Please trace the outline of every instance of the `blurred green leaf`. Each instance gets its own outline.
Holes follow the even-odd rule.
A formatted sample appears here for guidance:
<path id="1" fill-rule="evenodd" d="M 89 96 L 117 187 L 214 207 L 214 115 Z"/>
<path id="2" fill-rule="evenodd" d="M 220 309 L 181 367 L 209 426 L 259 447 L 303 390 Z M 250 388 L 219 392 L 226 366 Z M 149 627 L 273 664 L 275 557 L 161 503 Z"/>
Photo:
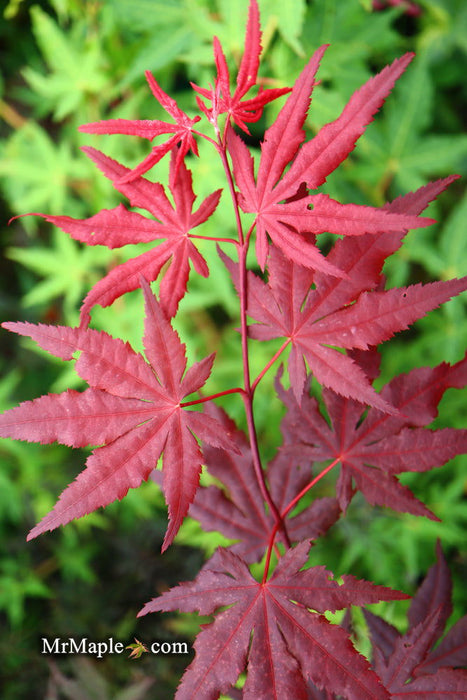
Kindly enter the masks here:
<path id="1" fill-rule="evenodd" d="M 75 326 L 78 320 L 76 310 L 92 282 L 98 280 L 106 266 L 110 264 L 112 254 L 108 249 L 102 246 L 96 248 L 84 247 L 60 230 L 54 228 L 51 243 L 48 248 L 40 248 L 36 246 L 29 249 L 15 248 L 7 249 L 6 253 L 7 257 L 20 263 L 45 279 L 39 280 L 23 298 L 25 306 L 39 305 L 52 301 L 58 297 L 63 297 L 65 318 Z"/>
<path id="2" fill-rule="evenodd" d="M 90 169 L 85 159 L 74 151 L 73 145 L 67 139 L 56 144 L 44 129 L 34 122 L 28 122 L 25 126 L 15 131 L 6 143 L 1 144 L 0 159 L 0 181 L 3 192 L 9 202 L 13 212 L 17 214 L 34 211 L 62 211 L 66 209 L 71 216 L 83 211 L 83 205 L 71 193 L 78 188 L 81 181 L 89 177 Z M 30 229 L 35 228 L 33 219 L 24 220 L 24 225 Z"/>
<path id="3" fill-rule="evenodd" d="M 5 559 L 0 562 L 0 610 L 4 610 L 9 618 L 10 624 L 14 627 L 20 626 L 24 619 L 24 613 L 25 601 L 28 596 L 41 597 L 51 597 L 51 590 L 39 580 L 26 566 L 19 564 L 12 558 Z"/>
<path id="4" fill-rule="evenodd" d="M 3 15 L 5 19 L 9 20 L 14 18 L 17 14 L 20 9 L 20 6 L 23 0 L 9 0 L 8 4 L 3 11 Z"/>
<path id="5" fill-rule="evenodd" d="M 107 87 L 107 78 L 104 72 L 104 61 L 99 41 L 89 41 L 85 24 L 76 24 L 71 34 L 65 34 L 51 17 L 38 6 L 34 6 L 31 10 L 34 35 L 44 57 L 49 70 L 48 74 L 42 74 L 28 66 L 23 71 L 23 76 L 37 95 L 41 98 L 41 113 L 53 112 L 54 118 L 58 121 L 73 113 L 87 96 L 98 95 Z"/>

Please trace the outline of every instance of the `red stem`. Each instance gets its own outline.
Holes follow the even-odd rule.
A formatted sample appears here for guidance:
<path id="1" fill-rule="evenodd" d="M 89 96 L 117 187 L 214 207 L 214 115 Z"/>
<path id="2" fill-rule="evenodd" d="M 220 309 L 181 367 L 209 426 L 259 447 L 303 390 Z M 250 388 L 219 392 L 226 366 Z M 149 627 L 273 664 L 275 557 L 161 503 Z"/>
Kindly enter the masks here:
<path id="1" fill-rule="evenodd" d="M 256 476 L 262 495 L 275 519 L 277 528 L 283 527 L 283 522 L 279 512 L 269 492 L 261 462 L 253 412 L 253 390 L 251 385 L 248 346 L 247 319 L 246 309 L 247 303 L 247 287 L 246 260 L 251 229 L 245 242 L 237 197 L 232 174 L 223 142 L 218 127 L 216 127 L 217 135 L 219 140 L 218 149 L 223 165 L 233 203 L 239 239 L 239 285 L 241 328 L 242 356 L 244 380 L 244 391 L 243 396 L 245 407 L 249 438 L 254 468 Z M 285 541 L 290 545 L 287 535 L 284 528 Z"/>

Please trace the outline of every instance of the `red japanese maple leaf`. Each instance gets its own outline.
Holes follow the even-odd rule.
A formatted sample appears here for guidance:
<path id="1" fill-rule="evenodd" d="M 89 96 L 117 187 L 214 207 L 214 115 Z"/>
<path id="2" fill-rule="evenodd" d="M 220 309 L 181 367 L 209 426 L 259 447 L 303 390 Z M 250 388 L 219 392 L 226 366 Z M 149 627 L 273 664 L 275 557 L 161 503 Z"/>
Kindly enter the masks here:
<path id="1" fill-rule="evenodd" d="M 203 443 L 203 455 L 208 472 L 223 486 L 211 485 L 207 487 L 200 486 L 188 514 L 198 520 L 206 531 L 218 531 L 229 539 L 240 540 L 230 548 L 248 563 L 259 561 L 265 553 L 275 522 L 271 513 L 265 511 L 262 494 L 255 475 L 250 447 L 244 433 L 236 428 L 235 423 L 217 406 L 209 404 L 206 410 L 224 429 L 233 439 L 238 449 L 237 453 Z M 340 510 L 335 498 L 321 498 L 315 500 L 305 511 L 288 519 L 286 523 L 287 533 L 290 541 L 297 542 L 303 539 L 315 539 L 324 534 L 339 517 Z M 270 463 L 267 473 L 272 499 L 280 512 L 309 482 L 309 470 L 301 468 L 283 451 Z M 160 480 L 156 472 L 154 479 Z"/>
<path id="2" fill-rule="evenodd" d="M 307 194 L 307 188 L 314 189 L 325 182 L 327 176 L 346 158 L 399 77 L 412 58 L 412 53 L 394 61 L 355 93 L 339 118 L 326 126 L 310 141 L 299 148 L 305 137 L 303 128 L 318 67 L 326 46 L 322 46 L 315 53 L 297 80 L 288 99 L 274 123 L 266 132 L 261 148 L 261 158 L 255 182 L 253 159 L 243 141 L 230 128 L 227 142 L 239 191 L 238 198 L 242 210 L 255 214 L 256 236 L 256 255 L 261 268 L 265 267 L 268 248 L 267 234 L 288 258 L 302 265 L 337 276 L 344 276 L 342 272 L 323 257 L 314 244 L 314 235 L 326 232 L 355 236 L 386 231 L 401 231 L 430 224 L 433 220 L 425 219 L 409 214 L 352 204 L 342 204 L 323 194 Z M 284 169 L 292 162 L 291 167 L 283 177 Z"/>
<path id="3" fill-rule="evenodd" d="M 190 150 L 198 156 L 198 149 L 193 133 L 193 127 L 202 118 L 198 116 L 192 119 L 180 109 L 175 100 L 165 93 L 160 87 L 150 72 L 145 71 L 146 78 L 154 96 L 162 106 L 175 120 L 175 124 L 157 120 L 142 120 L 112 119 L 81 125 L 78 130 L 86 133 L 105 134 L 119 134 L 134 135 L 151 140 L 160 135 L 167 134 L 174 134 L 165 143 L 154 146 L 149 155 L 136 167 L 121 174 L 119 180 L 120 184 L 127 183 L 148 171 L 168 153 L 177 146 L 175 166 L 171 174 L 171 185 L 175 183 L 184 158 Z"/>
<path id="4" fill-rule="evenodd" d="M 261 50 L 261 35 L 258 4 L 256 0 L 252 0 L 249 5 L 248 20 L 246 30 L 244 51 L 236 80 L 236 89 L 232 96 L 230 86 L 230 76 L 226 59 L 218 38 L 214 37 L 213 43 L 217 75 L 214 88 L 209 90 L 192 83 L 192 88 L 206 99 L 212 100 L 212 108 L 208 108 L 201 99 L 197 98 L 199 107 L 213 123 L 217 125 L 217 116 L 227 112 L 234 122 L 245 132 L 250 133 L 245 122 L 255 122 L 260 119 L 265 105 L 280 96 L 289 92 L 290 88 L 264 89 L 261 86 L 256 97 L 248 99 L 243 99 L 250 89 L 257 84 Z"/>
<path id="5" fill-rule="evenodd" d="M 366 417 L 362 419 L 365 407 L 357 401 L 343 397 L 328 389 L 323 389 L 323 397 L 330 423 L 323 417 L 316 400 L 305 392 L 299 403 L 291 390 L 285 391 L 277 384 L 279 395 L 288 408 L 282 427 L 286 445 L 294 445 L 299 452 L 301 446 L 306 447 L 308 458 L 316 460 L 339 460 L 341 466 L 337 486 L 337 495 L 340 506 L 345 511 L 356 489 L 360 490 L 369 503 L 436 519 L 434 514 L 397 480 L 397 475 L 405 471 L 420 472 L 441 466 L 456 455 L 467 453 L 467 430 L 449 428 L 432 430 L 425 427 L 436 417 L 438 404 L 448 387 L 463 388 L 467 383 L 467 356 L 453 366 L 443 363 L 434 368 L 425 367 L 397 377 L 384 387 L 379 396 L 399 410 L 398 415 L 392 415 L 370 408 Z M 358 352 L 353 357 L 375 378 L 378 374 L 372 352 Z"/>
<path id="6" fill-rule="evenodd" d="M 373 667 L 390 692 L 394 700 L 429 699 L 448 698 L 452 700 L 460 700 L 467 697 L 467 671 L 461 669 L 467 665 L 467 615 L 460 619 L 449 631 L 438 646 L 434 647 L 441 636 L 452 610 L 451 597 L 451 577 L 439 542 L 437 548 L 437 560 L 428 573 L 411 602 L 408 613 L 409 629 L 404 635 L 400 634 L 397 629 L 372 613 L 364 611 L 369 628 L 373 646 Z"/>
<path id="7" fill-rule="evenodd" d="M 100 445 L 87 459 L 86 468 L 62 494 L 54 509 L 29 533 L 28 540 L 125 496 L 129 488 L 135 488 L 148 477 L 163 454 L 163 488 L 169 512 L 169 525 L 164 539 L 163 550 L 171 543 L 195 495 L 202 463 L 202 455 L 194 434 L 213 445 L 237 449 L 213 417 L 184 409 L 181 404 L 183 398 L 202 387 L 209 376 L 214 358 L 213 354 L 186 370 L 185 347 L 170 324 L 146 282 L 142 277 L 146 314 L 143 342 L 148 362 L 128 345 L 104 332 L 91 329 L 60 327 L 22 323 L 3 323 L 3 327 L 22 335 L 29 336 L 48 352 L 65 360 L 71 360 L 76 352 L 81 352 L 76 364 L 77 374 L 90 385 L 84 392 L 70 390 L 58 395 L 46 395 L 7 411 L 0 416 L 0 436 L 46 444 L 54 441 L 71 446 Z"/>
<path id="8" fill-rule="evenodd" d="M 350 700 L 377 700 L 390 697 L 364 657 L 359 654 L 350 642 L 348 634 L 339 626 L 330 624 L 322 614 L 352 605 L 363 605 L 383 600 L 406 599 L 406 594 L 344 575 L 339 584 L 323 566 L 300 570 L 307 563 L 309 542 L 303 541 L 283 556 L 269 580 L 260 583 L 255 580 L 243 560 L 228 550 L 218 550 L 212 564 L 201 571 L 195 581 L 181 584 L 151 601 L 140 611 L 139 616 L 158 611 L 179 610 L 184 612 L 199 611 L 201 615 L 212 614 L 220 607 L 231 606 L 217 614 L 213 623 L 204 626 L 195 643 L 196 657 L 185 673 L 176 695 L 177 700 L 192 699 L 213 700 L 232 686 L 245 668 L 247 673 L 243 694 L 244 700 L 298 698 L 306 698 L 306 682 L 311 679 L 317 686 L 343 695 Z"/>
<path id="9" fill-rule="evenodd" d="M 298 400 L 300 398 L 306 376 L 305 358 L 316 380 L 340 394 L 385 411 L 393 411 L 387 401 L 377 395 L 361 368 L 352 359 L 333 348 L 365 349 L 383 342 L 450 298 L 467 289 L 467 278 L 380 291 L 374 289 L 382 283 L 381 268 L 386 257 L 400 246 L 403 233 L 392 232 L 376 235 L 366 235 L 357 240 L 345 238 L 336 243 L 327 259 L 350 275 L 342 279 L 331 278 L 319 271 L 315 273 L 291 260 L 275 246 L 271 246 L 268 261 L 269 279 L 267 283 L 250 271 L 248 275 L 248 314 L 259 323 L 249 327 L 251 337 L 261 340 L 280 338 L 288 339 L 291 349 L 288 365 L 291 384 Z M 394 209 L 415 209 L 427 205 L 434 192 L 445 186 L 447 181 L 440 181 L 405 199 L 395 200 Z M 222 258 L 230 271 L 238 291 L 239 285 L 238 265 L 221 252 Z"/>
<path id="10" fill-rule="evenodd" d="M 119 204 L 115 209 L 101 211 L 88 219 L 75 219 L 68 216 L 58 216 L 35 213 L 64 230 L 73 238 L 89 245 L 104 245 L 111 249 L 144 242 L 167 239 L 152 249 L 114 268 L 92 288 L 86 297 L 81 308 L 81 323 L 87 325 L 90 319 L 89 312 L 94 305 L 108 306 L 118 297 L 139 287 L 139 280 L 141 273 L 149 281 L 155 280 L 168 261 L 160 287 L 160 302 L 165 312 L 170 316 L 175 315 L 180 299 L 185 295 L 190 269 L 190 260 L 198 273 L 205 277 L 209 274 L 207 263 L 190 239 L 190 231 L 206 221 L 217 207 L 222 191 L 217 190 L 204 199 L 196 211 L 192 211 L 196 197 L 193 191 L 191 173 L 182 161 L 177 167 L 177 154 L 172 151 L 171 172 L 179 168 L 178 178 L 171 177 L 170 190 L 174 199 L 175 207 L 171 204 L 162 185 L 138 176 L 129 182 L 122 176 L 129 170 L 116 161 L 91 148 L 84 148 L 85 152 L 92 158 L 103 172 L 130 201 L 131 206 L 146 209 L 155 218 L 148 218 Z"/>

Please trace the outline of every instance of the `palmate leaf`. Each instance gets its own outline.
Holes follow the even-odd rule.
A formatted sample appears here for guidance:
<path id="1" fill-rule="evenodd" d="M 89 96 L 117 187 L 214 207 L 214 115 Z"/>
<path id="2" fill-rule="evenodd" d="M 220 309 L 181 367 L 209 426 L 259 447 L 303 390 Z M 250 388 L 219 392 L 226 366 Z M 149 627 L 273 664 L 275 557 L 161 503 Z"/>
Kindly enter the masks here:
<path id="1" fill-rule="evenodd" d="M 467 383 L 467 356 L 453 366 L 443 363 L 434 368 L 425 367 L 397 377 L 382 390 L 380 396 L 398 410 L 398 415 L 390 415 L 371 407 L 362 421 L 365 408 L 362 404 L 339 395 L 328 389 L 323 389 L 323 397 L 330 422 L 330 426 L 319 410 L 316 399 L 305 394 L 299 402 L 292 390 L 285 390 L 277 383 L 278 393 L 288 410 L 282 425 L 285 444 L 294 445 L 297 450 L 306 449 L 314 460 L 339 460 L 341 466 L 337 486 L 337 497 L 341 508 L 345 511 L 356 489 L 360 490 L 368 502 L 375 505 L 387 506 L 396 510 L 437 519 L 434 514 L 397 480 L 397 475 L 406 471 L 426 471 L 442 465 L 457 455 L 467 453 L 467 430 L 446 428 L 434 431 L 425 427 L 436 417 L 438 404 L 448 387 L 463 388 Z M 373 351 L 354 354 L 354 359 L 366 368 Z"/>
<path id="2" fill-rule="evenodd" d="M 83 40 L 84 23 L 77 21 L 65 32 L 41 6 L 35 5 L 31 9 L 32 30 L 40 50 L 47 65 L 47 75 L 29 66 L 22 70 L 22 75 L 35 93 L 33 98 L 40 107 L 41 116 L 52 111 L 55 122 L 61 121 L 82 109 L 86 99 L 110 91 L 110 77 L 107 72 L 107 68 L 101 43 L 97 41 L 90 41 L 90 36 Z"/>
<path id="3" fill-rule="evenodd" d="M 415 285 L 406 289 L 385 292 L 375 291 L 384 281 L 381 273 L 385 260 L 400 247 L 406 231 L 392 231 L 384 233 L 342 238 L 335 243 L 326 259 L 327 263 L 340 270 L 344 277 L 331 276 L 320 270 L 314 272 L 292 261 L 275 246 L 271 246 L 268 261 L 269 280 L 267 284 L 251 272 L 248 273 L 248 314 L 259 323 L 250 327 L 250 335 L 256 339 L 290 338 L 291 349 L 288 365 L 291 385 L 299 402 L 306 377 L 305 357 L 312 372 L 322 384 L 341 394 L 386 411 L 391 411 L 389 403 L 376 394 L 361 368 L 352 359 L 329 346 L 336 345 L 345 348 L 365 347 L 381 342 L 448 298 L 466 288 L 466 279 L 425 286 Z M 386 205 L 385 210 L 392 213 L 413 216 L 420 214 L 458 176 L 452 176 L 429 184 Z M 221 251 L 221 256 L 229 270 L 238 291 L 238 267 Z"/>
<path id="4" fill-rule="evenodd" d="M 375 124 L 375 129 L 365 137 L 365 152 L 366 164 L 354 163 L 355 167 L 349 174 L 350 179 L 360 180 L 371 178 L 371 183 L 382 182 L 390 170 L 392 174 L 391 186 L 401 190 L 413 187 L 418 183 L 435 174 L 463 171 L 463 164 L 467 151 L 467 136 L 461 133 L 440 133 L 441 127 L 436 117 L 432 70 L 430 66 L 429 51 L 417 53 L 417 58 L 410 70 L 404 74 L 395 89 L 394 99 L 390 101 L 385 109 L 385 121 Z"/>
<path id="5" fill-rule="evenodd" d="M 171 204 L 162 185 L 140 177 L 128 181 L 122 176 L 130 171 L 124 166 L 94 149 L 88 147 L 85 151 L 103 172 L 130 201 L 131 206 L 146 209 L 155 218 L 148 218 L 138 213 L 127 209 L 121 204 L 111 210 L 103 210 L 90 218 L 80 220 L 65 216 L 55 216 L 36 213 L 65 231 L 73 238 L 89 245 L 104 245 L 112 249 L 132 244 L 167 239 L 152 249 L 115 267 L 93 287 L 86 297 L 81 308 L 81 324 L 88 325 L 90 318 L 90 310 L 95 305 L 108 306 L 118 297 L 139 287 L 139 280 L 141 274 L 150 282 L 156 279 L 168 261 L 168 266 L 163 275 L 160 288 L 160 304 L 169 317 L 175 315 L 180 300 L 185 295 L 190 269 L 190 260 L 198 273 L 207 278 L 209 272 L 206 262 L 189 237 L 191 230 L 206 221 L 217 207 L 222 191 L 217 190 L 204 199 L 198 209 L 192 210 L 196 198 L 192 186 L 192 175 L 183 162 L 177 166 L 178 153 L 173 150 L 171 163 L 172 183 L 169 188 L 174 199 L 175 207 Z M 175 182 L 174 172 L 178 166 L 178 176 Z"/>
<path id="6" fill-rule="evenodd" d="M 265 267 L 268 249 L 267 234 L 289 259 L 302 265 L 339 277 L 346 275 L 324 258 L 314 244 L 314 235 L 327 232 L 352 236 L 389 231 L 405 231 L 411 228 L 429 225 L 434 221 L 409 214 L 352 204 L 342 204 L 323 194 L 308 194 L 301 186 L 314 189 L 324 183 L 327 177 L 348 155 L 374 115 L 413 56 L 408 54 L 387 67 L 355 93 L 339 118 L 334 122 L 325 126 L 314 138 L 300 148 L 305 136 L 303 128 L 317 71 L 326 47 L 322 46 L 312 57 L 297 80 L 285 104 L 273 125 L 266 131 L 261 150 L 261 158 L 255 183 L 253 160 L 245 143 L 230 128 L 227 142 L 239 194 L 239 202 L 242 210 L 255 214 L 257 259 L 261 269 Z M 285 169 L 292 161 L 291 167 L 281 180 Z"/>
<path id="7" fill-rule="evenodd" d="M 435 646 L 441 636 L 452 610 L 451 599 L 451 577 L 439 542 L 437 548 L 437 560 L 428 573 L 412 600 L 408 613 L 409 630 L 402 635 L 395 627 L 368 610 L 363 611 L 368 626 L 372 644 L 372 667 L 389 691 L 392 700 L 463 700 L 467 697 L 467 672 L 463 669 L 467 664 L 467 616 L 463 617 L 450 629 L 439 645 Z M 332 692 L 323 693 L 311 686 L 308 696 L 310 700 L 337 700 L 337 696 Z"/>
<path id="8" fill-rule="evenodd" d="M 284 555 L 268 581 L 261 583 L 255 581 L 242 558 L 226 550 L 218 550 L 211 564 L 207 565 L 193 582 L 181 584 L 151 601 L 140 611 L 139 616 L 152 612 L 174 610 L 211 614 L 223 606 L 232 606 L 217 614 L 213 623 L 203 627 L 195 643 L 196 657 L 185 673 L 176 695 L 177 700 L 182 700 L 195 697 L 201 700 L 214 700 L 223 692 L 227 692 L 247 665 L 247 676 L 243 691 L 244 700 L 296 698 L 305 699 L 307 680 L 353 700 L 374 700 L 389 698 L 388 693 L 363 657 L 353 647 L 346 632 L 340 627 L 329 623 L 322 614 L 325 610 L 334 611 L 352 605 L 363 605 L 383 600 L 406 599 L 406 594 L 343 575 L 340 585 L 323 566 L 300 570 L 307 563 L 309 542 L 303 541 Z"/>
<path id="9" fill-rule="evenodd" d="M 461 669 L 467 665 L 467 615 L 458 621 L 450 630 L 439 645 L 434 648 L 442 634 L 452 610 L 451 597 L 451 577 L 439 542 L 437 548 L 437 561 L 432 567 L 412 600 L 408 613 L 409 629 L 403 636 L 393 627 L 371 612 L 363 611 L 369 627 L 373 649 L 373 666 L 395 700 L 415 699 L 430 700 L 447 697 L 451 700 L 461 700 L 467 697 L 467 671 Z"/>
<path id="10" fill-rule="evenodd" d="M 46 444 L 55 441 L 69 446 L 100 445 L 87 459 L 86 468 L 62 494 L 54 509 L 29 533 L 28 540 L 125 496 L 129 488 L 136 488 L 148 477 L 163 454 L 163 489 L 169 512 L 169 525 L 164 541 L 163 550 L 171 543 L 194 497 L 198 485 L 203 455 L 194 436 L 226 449 L 237 449 L 214 418 L 187 410 L 180 405 L 184 397 L 198 390 L 207 381 L 215 356 L 209 356 L 186 370 L 185 346 L 181 343 L 145 280 L 141 278 L 145 299 L 146 318 L 143 342 L 148 363 L 128 345 L 104 332 L 91 329 L 58 327 L 25 323 L 4 323 L 4 327 L 21 335 L 29 336 L 50 353 L 68 361 L 79 351 L 75 370 L 90 386 L 83 392 L 67 391 L 61 394 L 44 396 L 7 411 L 0 416 L 0 436 Z"/>
<path id="11" fill-rule="evenodd" d="M 243 99 L 250 89 L 257 84 L 261 50 L 261 34 L 259 16 L 259 9 L 256 0 L 252 0 L 249 6 L 248 19 L 245 37 L 244 51 L 236 80 L 236 89 L 232 96 L 230 86 L 230 76 L 226 59 L 219 40 L 214 36 L 214 54 L 217 72 L 214 89 L 209 90 L 192 83 L 193 89 L 206 99 L 213 101 L 209 109 L 201 99 L 197 98 L 198 105 L 211 121 L 216 124 L 218 114 L 227 113 L 242 130 L 249 133 L 246 123 L 258 121 L 261 117 L 265 105 L 280 96 L 289 92 L 289 88 L 264 89 L 260 88 L 258 96 L 248 99 Z"/>
<path id="12" fill-rule="evenodd" d="M 189 118 L 187 114 L 180 109 L 175 100 L 165 93 L 160 87 L 150 72 L 146 70 L 146 78 L 154 96 L 175 121 L 175 125 L 159 120 L 141 120 L 113 119 L 81 125 L 78 130 L 86 133 L 105 134 L 121 134 L 134 135 L 152 140 L 157 136 L 165 134 L 173 134 L 165 143 L 154 146 L 150 154 L 137 166 L 121 175 L 120 184 L 128 183 L 142 175 L 149 170 L 167 154 L 175 150 L 176 154 L 175 164 L 171 174 L 171 184 L 174 185 L 184 158 L 190 150 L 198 156 L 197 144 L 193 132 L 194 125 L 199 121 L 201 117 Z"/>
<path id="13" fill-rule="evenodd" d="M 338 280 L 343 284 L 328 283 L 329 277 L 320 273 L 315 274 L 291 261 L 276 246 L 271 246 L 268 262 L 269 279 L 267 283 L 252 272 L 248 272 L 248 314 L 259 323 L 249 326 L 249 336 L 259 340 L 284 338 L 290 341 L 289 372 L 292 387 L 299 401 L 306 377 L 305 358 L 312 373 L 320 383 L 338 393 L 387 412 L 394 412 L 389 403 L 375 392 L 361 368 L 352 359 L 333 348 L 365 349 L 383 342 L 452 297 L 467 289 L 467 278 L 433 283 L 383 291 L 362 291 L 374 287 L 388 246 L 395 248 L 401 243 L 396 234 L 390 234 L 378 245 L 379 239 L 366 238 L 361 246 L 353 245 L 351 250 L 342 240 L 334 249 L 335 255 L 328 256 L 353 270 L 352 282 Z M 221 252 L 221 256 L 232 275 L 235 286 L 239 289 L 238 265 Z M 370 265 L 365 269 L 366 260 Z"/>

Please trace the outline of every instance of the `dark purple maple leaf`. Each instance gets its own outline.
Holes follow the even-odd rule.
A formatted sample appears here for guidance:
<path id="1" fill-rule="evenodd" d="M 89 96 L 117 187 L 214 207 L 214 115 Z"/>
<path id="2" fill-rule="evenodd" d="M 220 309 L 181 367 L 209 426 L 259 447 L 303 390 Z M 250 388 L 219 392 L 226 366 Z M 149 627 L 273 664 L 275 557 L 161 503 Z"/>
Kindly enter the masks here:
<path id="1" fill-rule="evenodd" d="M 302 570 L 308 559 L 309 542 L 304 541 L 284 554 L 269 580 L 260 583 L 253 578 L 245 562 L 230 551 L 218 549 L 210 569 L 208 564 L 193 582 L 183 583 L 149 602 L 140 612 L 139 617 L 150 612 L 174 610 L 211 614 L 223 606 L 232 606 L 217 614 L 213 623 L 204 626 L 195 643 L 196 656 L 184 675 L 176 695 L 177 700 L 191 699 L 213 700 L 229 690 L 245 668 L 247 675 L 242 694 L 245 700 L 297 698 L 307 698 L 307 680 L 353 700 L 376 700 L 390 697 L 364 657 L 355 650 L 345 630 L 328 622 L 322 613 L 356 605 L 363 605 L 383 600 L 394 600 L 406 598 L 405 594 L 345 575 L 339 584 L 322 565 Z"/>
<path id="2" fill-rule="evenodd" d="M 153 95 L 167 112 L 174 118 L 175 124 L 157 120 L 141 120 L 113 119 L 80 125 L 79 130 L 86 133 L 105 134 L 119 134 L 134 135 L 151 140 L 160 135 L 167 134 L 173 134 L 165 143 L 154 146 L 149 154 L 138 166 L 131 170 L 127 170 L 120 176 L 119 183 L 124 185 L 148 171 L 168 153 L 175 149 L 176 153 L 175 166 L 171 173 L 170 179 L 171 185 L 174 185 L 184 158 L 190 150 L 198 156 L 198 149 L 193 133 L 193 127 L 202 118 L 198 116 L 192 119 L 180 109 L 175 100 L 165 93 L 160 87 L 150 72 L 146 71 L 145 75 Z"/>
<path id="3" fill-rule="evenodd" d="M 197 98 L 199 107 L 213 123 L 217 126 L 217 116 L 226 112 L 242 130 L 249 133 L 246 123 L 258 121 L 262 115 L 264 106 L 268 103 L 282 95 L 290 92 L 290 88 L 263 89 L 261 86 L 256 97 L 248 99 L 243 99 L 250 89 L 257 84 L 261 50 L 261 36 L 259 10 L 256 0 L 250 1 L 245 38 L 244 52 L 236 79 L 236 89 L 232 96 L 230 86 L 230 76 L 226 59 L 219 40 L 215 36 L 213 42 L 217 75 L 214 88 L 209 90 L 192 83 L 192 87 L 204 98 L 212 101 L 212 107 L 208 108 L 201 99 Z"/>
<path id="4" fill-rule="evenodd" d="M 222 191 L 217 190 L 205 198 L 196 211 L 192 209 L 196 198 L 192 186 L 192 175 L 182 161 L 177 167 L 177 155 L 172 151 L 171 174 L 178 167 L 179 171 L 177 179 L 171 178 L 170 190 L 174 199 L 175 207 L 169 200 L 162 185 L 140 177 L 127 181 L 122 175 L 129 170 L 124 166 L 94 149 L 84 148 L 85 152 L 92 158 L 103 172 L 128 199 L 133 207 L 143 208 L 155 218 L 149 218 L 126 208 L 121 204 L 110 210 L 103 210 L 90 218 L 81 220 L 65 216 L 57 216 L 35 213 L 64 230 L 73 238 L 89 245 L 104 245 L 111 249 L 139 243 L 167 239 L 152 249 L 115 267 L 93 287 L 84 300 L 81 310 L 81 324 L 87 325 L 90 319 L 89 312 L 94 305 L 108 306 L 118 297 L 139 287 L 141 274 L 150 282 L 156 279 L 165 265 L 170 261 L 160 284 L 160 302 L 165 312 L 170 316 L 175 316 L 180 299 L 185 295 L 190 269 L 190 260 L 198 273 L 207 278 L 209 272 L 206 262 L 190 238 L 190 232 L 209 218 L 217 207 Z"/>
<path id="5" fill-rule="evenodd" d="M 163 550 L 169 546 L 178 530 L 197 489 L 203 457 L 194 435 L 213 445 L 235 450 L 236 446 L 214 418 L 182 408 L 181 404 L 184 397 L 198 390 L 208 379 L 214 359 L 212 355 L 186 369 L 185 347 L 170 324 L 146 281 L 142 278 L 146 312 L 143 342 L 148 362 L 128 345 L 104 332 L 86 328 L 57 327 L 18 322 L 1 324 L 7 329 L 31 338 L 50 353 L 65 360 L 73 359 L 75 352 L 81 352 L 76 364 L 77 374 L 90 385 L 84 392 L 70 390 L 58 395 L 48 395 L 26 402 L 0 415 L 0 436 L 47 444 L 55 441 L 70 446 L 101 445 L 87 458 L 86 467 L 76 480 L 65 489 L 55 507 L 29 534 L 28 540 L 125 496 L 129 488 L 136 488 L 148 477 L 163 454 L 163 490 L 168 507 L 169 525 L 164 539 Z"/>
<path id="6" fill-rule="evenodd" d="M 436 417 L 437 405 L 448 387 L 463 388 L 467 383 L 467 356 L 453 366 L 443 363 L 434 368 L 425 367 L 397 377 L 382 389 L 380 396 L 398 410 L 397 416 L 371 408 L 363 420 L 365 406 L 355 400 L 343 397 L 328 389 L 324 389 L 322 394 L 330 425 L 321 412 L 316 399 L 305 392 L 299 402 L 292 390 L 285 390 L 277 383 L 279 396 L 288 409 L 282 425 L 285 443 L 294 446 L 297 451 L 306 449 L 310 460 L 339 460 L 340 472 L 337 483 L 337 497 L 341 508 L 345 511 L 357 488 L 372 505 L 388 506 L 396 510 L 437 519 L 434 514 L 397 480 L 397 475 L 406 471 L 426 471 L 442 465 L 457 455 L 467 453 L 467 430 L 447 428 L 433 431 L 425 427 Z M 354 359 L 366 368 L 371 360 L 373 366 L 373 377 L 377 376 L 371 356 L 375 351 L 353 353 Z"/>
<path id="7" fill-rule="evenodd" d="M 198 488 L 195 498 L 189 509 L 189 515 L 199 521 L 205 531 L 218 531 L 229 539 L 240 540 L 229 549 L 249 563 L 259 561 L 265 553 L 275 522 L 271 513 L 266 511 L 254 470 L 250 447 L 244 433 L 236 428 L 235 424 L 223 410 L 213 404 L 208 404 L 206 410 L 224 429 L 231 437 L 238 449 L 237 453 L 207 444 L 203 444 L 204 461 L 209 474 L 222 484 L 223 488 L 213 485 Z M 286 529 L 290 542 L 297 542 L 304 539 L 313 540 L 324 534 L 338 518 L 341 513 L 335 498 L 321 498 L 316 500 L 304 511 L 286 520 Z M 271 496 L 279 511 L 283 510 L 294 497 L 305 487 L 309 480 L 309 470 L 301 468 L 283 451 L 272 461 L 267 470 Z M 159 480 L 157 472 L 154 477 Z"/>
<path id="8" fill-rule="evenodd" d="M 242 210 L 255 214 L 257 259 L 261 269 L 265 267 L 268 249 L 267 234 L 288 258 L 302 265 L 340 277 L 346 276 L 327 260 L 314 245 L 314 235 L 325 232 L 355 236 L 386 231 L 405 231 L 411 228 L 429 225 L 433 221 L 409 214 L 353 204 L 342 204 L 323 194 L 308 194 L 302 186 L 313 189 L 324 183 L 327 177 L 348 155 L 389 92 L 412 58 L 413 54 L 406 54 L 369 81 L 355 93 L 339 118 L 326 126 L 310 141 L 299 148 L 305 137 L 303 128 L 317 71 L 326 46 L 322 46 L 315 53 L 298 78 L 284 106 L 274 123 L 266 132 L 261 148 L 261 158 L 255 182 L 254 162 L 245 143 L 230 128 L 227 143 L 239 192 L 238 199 Z M 281 180 L 285 169 L 292 161 L 291 167 Z"/>
<path id="9" fill-rule="evenodd" d="M 467 615 L 460 619 L 449 631 L 439 645 L 435 645 L 442 635 L 447 621 L 452 611 L 451 596 L 451 577 L 439 542 L 436 551 L 437 561 L 432 567 L 412 600 L 408 613 L 409 629 L 403 636 L 391 625 L 372 613 L 364 611 L 370 632 L 373 650 L 373 667 L 390 692 L 393 700 L 437 700 L 441 698 L 460 700 L 467 697 L 467 672 L 461 668 L 467 666 Z"/>

